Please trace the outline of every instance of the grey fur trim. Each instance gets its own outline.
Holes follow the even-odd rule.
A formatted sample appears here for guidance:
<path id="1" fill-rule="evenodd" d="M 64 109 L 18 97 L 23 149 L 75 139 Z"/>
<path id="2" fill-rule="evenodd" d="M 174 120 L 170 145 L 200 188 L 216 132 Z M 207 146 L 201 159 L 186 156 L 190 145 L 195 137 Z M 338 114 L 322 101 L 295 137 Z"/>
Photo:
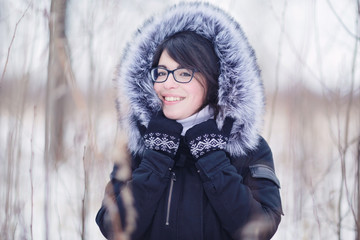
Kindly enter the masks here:
<path id="1" fill-rule="evenodd" d="M 263 87 L 255 54 L 240 26 L 237 22 L 222 10 L 207 3 L 181 3 L 150 19 L 139 29 L 127 46 L 123 56 L 115 79 L 118 89 L 119 98 L 125 96 L 130 105 L 129 115 L 119 121 L 124 121 L 128 124 L 129 132 L 129 150 L 135 153 L 143 151 L 144 147 L 137 125 L 137 121 L 147 127 L 151 115 L 161 109 L 161 102 L 155 94 L 149 72 L 152 62 L 152 58 L 157 46 L 167 37 L 179 31 L 193 31 L 211 40 L 220 59 L 221 73 L 219 79 L 219 99 L 220 113 L 217 119 L 218 125 L 221 129 L 224 119 L 228 116 L 235 117 L 235 121 L 227 148 L 228 152 L 234 156 L 244 155 L 248 149 L 253 149 L 257 146 L 263 121 L 264 101 Z"/>

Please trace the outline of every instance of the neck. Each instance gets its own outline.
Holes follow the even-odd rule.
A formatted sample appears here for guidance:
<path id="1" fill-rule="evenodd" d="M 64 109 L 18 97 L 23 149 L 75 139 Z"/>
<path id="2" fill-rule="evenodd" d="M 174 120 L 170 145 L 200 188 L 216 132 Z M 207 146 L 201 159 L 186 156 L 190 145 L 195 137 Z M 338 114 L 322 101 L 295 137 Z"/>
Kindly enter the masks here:
<path id="1" fill-rule="evenodd" d="M 194 126 L 198 124 L 214 117 L 214 112 L 212 108 L 208 105 L 207 106 L 203 108 L 203 109 L 187 118 L 179 120 L 176 121 L 180 123 L 181 123 L 183 127 L 183 130 L 181 134 L 182 135 L 184 136 L 187 130 Z"/>

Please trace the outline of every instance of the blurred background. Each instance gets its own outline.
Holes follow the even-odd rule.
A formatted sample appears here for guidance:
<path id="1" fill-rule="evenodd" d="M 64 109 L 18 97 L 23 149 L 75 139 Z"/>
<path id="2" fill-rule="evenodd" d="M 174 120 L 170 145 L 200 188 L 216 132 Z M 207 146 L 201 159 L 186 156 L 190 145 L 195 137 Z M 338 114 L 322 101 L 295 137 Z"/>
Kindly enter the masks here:
<path id="1" fill-rule="evenodd" d="M 178 0 L 0 0 L 0 213 L 0 239 L 103 239 L 94 219 L 102 201 L 104 189 L 112 169 L 113 157 L 118 131 L 113 77 L 126 43 L 149 16 L 161 13 Z M 359 239 L 360 196 L 360 45 L 360 0 L 209 0 L 214 4 L 225 10 L 239 22 L 255 50 L 262 73 L 267 102 L 262 134 L 269 143 L 273 151 L 277 174 L 282 184 L 281 193 L 285 215 L 273 239 Z"/>

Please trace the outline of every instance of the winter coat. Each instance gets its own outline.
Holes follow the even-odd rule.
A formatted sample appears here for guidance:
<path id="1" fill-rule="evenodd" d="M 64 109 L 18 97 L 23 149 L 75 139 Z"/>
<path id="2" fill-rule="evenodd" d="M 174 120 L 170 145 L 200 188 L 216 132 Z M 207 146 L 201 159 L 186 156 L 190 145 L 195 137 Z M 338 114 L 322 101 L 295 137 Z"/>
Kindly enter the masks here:
<path id="1" fill-rule="evenodd" d="M 147 21 L 138 31 L 132 40 L 127 46 L 116 76 L 119 98 L 125 96 L 130 106 L 127 115 L 120 118 L 121 124 L 127 126 L 129 138 L 128 147 L 132 155 L 133 165 L 132 179 L 126 183 L 112 179 L 123 224 L 126 213 L 119 191 L 126 184 L 130 184 L 137 212 L 136 228 L 131 239 L 192 239 L 196 240 L 225 239 L 270 239 L 276 231 L 281 218 L 282 210 L 279 191 L 280 185 L 275 173 L 271 150 L 266 142 L 259 134 L 261 130 L 264 105 L 263 87 L 255 55 L 238 23 L 220 9 L 205 3 L 181 3 Z M 218 99 L 219 113 L 216 120 L 220 129 L 226 117 L 231 117 L 235 120 L 226 150 L 213 152 L 195 162 L 182 138 L 176 157 L 172 159 L 164 154 L 151 150 L 146 150 L 140 133 L 139 124 L 147 126 L 152 116 L 161 109 L 161 102 L 155 93 L 149 72 L 156 47 L 167 37 L 179 31 L 193 31 L 212 41 L 216 53 L 220 60 L 220 69 Z M 111 236 L 112 226 L 108 219 L 109 211 L 104 204 L 97 214 L 96 221 L 105 237 Z"/>

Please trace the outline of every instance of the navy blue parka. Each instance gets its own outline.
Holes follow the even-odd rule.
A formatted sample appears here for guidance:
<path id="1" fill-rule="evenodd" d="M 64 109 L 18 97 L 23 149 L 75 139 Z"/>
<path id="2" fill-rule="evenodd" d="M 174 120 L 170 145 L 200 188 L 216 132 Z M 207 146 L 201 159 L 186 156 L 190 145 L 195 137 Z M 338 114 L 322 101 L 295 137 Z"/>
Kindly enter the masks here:
<path id="1" fill-rule="evenodd" d="M 132 239 L 180 239 L 195 240 L 258 239 L 270 239 L 276 231 L 279 223 L 282 212 L 279 191 L 279 182 L 275 174 L 271 151 L 265 140 L 261 138 L 258 148 L 249 152 L 247 157 L 231 158 L 223 151 L 219 151 L 209 154 L 195 162 L 186 146 L 182 143 L 175 160 L 161 153 L 151 150 L 146 150 L 140 163 L 133 173 L 133 178 L 130 183 L 135 200 L 138 213 L 137 228 Z M 104 205 L 98 213 L 96 220 L 104 236 L 110 237 L 112 233 L 111 223 L 106 221 L 107 210 Z M 118 194 L 117 202 L 123 210 L 121 197 Z M 119 188 L 115 192 L 120 192 L 121 182 L 114 185 Z"/>
<path id="2" fill-rule="evenodd" d="M 130 239 L 152 239 L 156 240 L 167 239 L 189 240 L 234 239 L 270 239 L 276 231 L 281 219 L 282 209 L 279 191 L 280 185 L 275 173 L 271 150 L 266 142 L 259 134 L 261 130 L 264 105 L 263 87 L 255 55 L 238 23 L 220 9 L 205 3 L 183 3 L 170 8 L 165 12 L 148 20 L 138 31 L 127 47 L 121 61 L 116 78 L 116 83 L 118 87 L 120 122 L 128 131 L 128 148 L 131 153 L 133 168 L 131 179 L 127 181 L 120 181 L 115 177 L 118 166 L 114 168 L 111 183 L 124 228 L 127 211 L 120 193 L 125 186 L 129 186 L 132 192 L 137 213 L 136 228 Z M 161 109 L 161 102 L 154 92 L 151 78 L 149 72 L 156 47 L 165 39 L 179 31 L 193 31 L 208 39 L 213 43 L 215 51 L 220 60 L 220 69 L 218 99 L 219 113 L 215 119 L 220 130 L 226 117 L 231 117 L 235 120 L 226 149 L 210 153 L 194 161 L 183 139 L 174 159 L 153 150 L 146 150 L 140 133 L 139 124 L 147 126 L 152 116 Z M 105 237 L 110 238 L 114 228 L 109 219 L 109 210 L 104 203 L 96 216 L 96 221 Z M 129 107 L 124 116 L 122 102 L 128 103 Z"/>

